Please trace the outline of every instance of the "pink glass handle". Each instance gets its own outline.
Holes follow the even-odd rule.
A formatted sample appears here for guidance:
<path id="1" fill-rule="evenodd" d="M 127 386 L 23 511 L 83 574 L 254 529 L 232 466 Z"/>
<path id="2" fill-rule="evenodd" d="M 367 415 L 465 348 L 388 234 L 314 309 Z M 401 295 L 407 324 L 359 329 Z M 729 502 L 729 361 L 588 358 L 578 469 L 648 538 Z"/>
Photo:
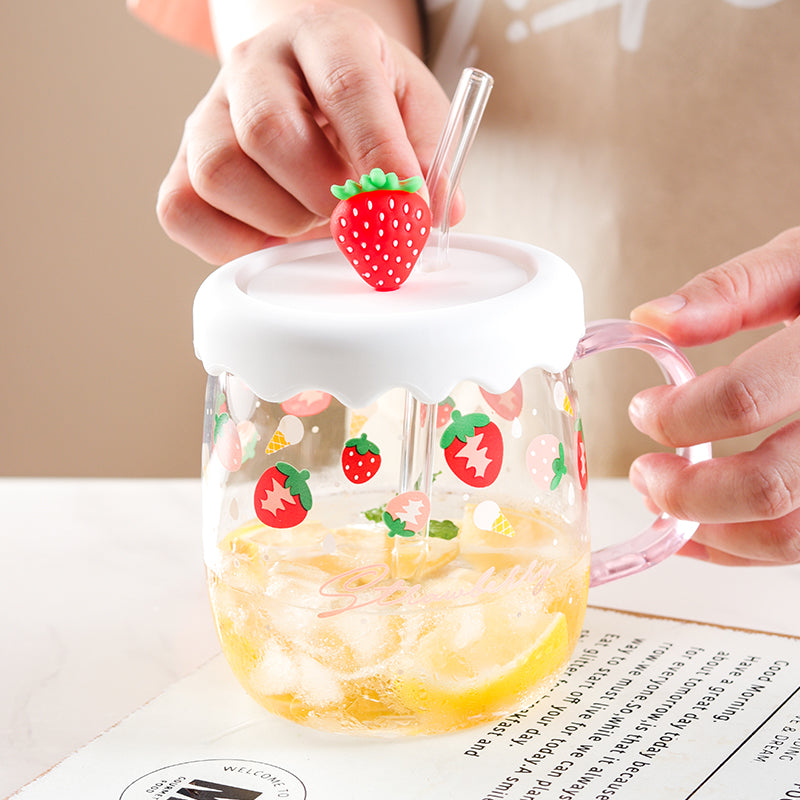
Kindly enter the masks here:
<path id="1" fill-rule="evenodd" d="M 675 553 L 695 533 L 698 523 L 679 519 L 662 512 L 650 526 L 628 541 L 608 546 L 592 553 L 590 576 L 590 586 L 595 586 L 642 571 Z M 616 349 L 629 348 L 643 351 L 653 357 L 661 369 L 667 383 L 675 385 L 685 383 L 696 375 L 687 358 L 671 342 L 649 327 L 625 320 L 603 320 L 589 324 L 585 334 L 578 344 L 575 355 L 575 361 L 591 354 Z M 677 454 L 694 463 L 711 458 L 711 445 L 706 443 L 676 450 Z"/>

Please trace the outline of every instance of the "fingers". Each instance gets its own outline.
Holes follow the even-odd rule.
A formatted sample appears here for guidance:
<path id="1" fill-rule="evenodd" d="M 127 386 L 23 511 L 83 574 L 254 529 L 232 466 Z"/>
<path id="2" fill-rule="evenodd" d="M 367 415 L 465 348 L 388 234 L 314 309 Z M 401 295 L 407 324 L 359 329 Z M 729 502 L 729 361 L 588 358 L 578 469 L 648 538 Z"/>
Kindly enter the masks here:
<path id="1" fill-rule="evenodd" d="M 324 132 L 316 115 L 316 110 L 294 56 L 285 39 L 277 33 L 269 37 L 263 36 L 244 43 L 235 49 L 225 69 L 225 89 L 232 129 L 237 143 L 243 153 L 279 186 L 283 188 L 304 207 L 321 218 L 330 216 L 335 200 L 328 189 L 332 183 L 340 183 L 351 176 L 347 163 Z"/>
<path id="2" fill-rule="evenodd" d="M 798 429 L 776 437 L 752 453 L 690 465 L 685 460 L 670 454 L 650 454 L 637 460 L 631 467 L 631 481 L 645 496 L 650 510 L 665 511 L 679 518 L 694 519 L 701 522 L 691 541 L 684 545 L 679 554 L 729 566 L 788 564 L 800 563 L 800 469 L 790 458 L 799 451 L 786 453 L 786 446 L 797 446 Z M 775 451 L 783 452 L 782 459 Z"/>
<path id="3" fill-rule="evenodd" d="M 276 236 L 291 236 L 321 223 L 323 218 L 315 214 L 280 186 L 241 150 L 236 139 L 227 106 L 219 97 L 215 97 L 204 115 L 203 124 L 189 127 L 186 139 L 186 155 L 189 180 L 200 197 L 215 208 L 223 209 L 230 215 L 255 229 L 267 231 Z M 231 192 L 231 187 L 236 187 L 236 191 Z"/>
<path id="4" fill-rule="evenodd" d="M 425 173 L 417 154 L 431 158 L 449 105 L 436 79 L 412 53 L 390 39 L 364 14 L 341 8 L 308 15 L 297 15 L 282 22 L 270 37 L 258 37 L 236 49 L 228 65 L 237 78 L 228 85 L 231 119 L 242 150 L 281 186 L 287 187 L 300 202 L 320 216 L 329 216 L 336 202 L 328 190 L 331 184 L 358 177 L 376 166 L 404 177 Z M 330 136 L 321 127 L 322 121 L 330 127 Z"/>
<path id="5" fill-rule="evenodd" d="M 699 526 L 692 540 L 682 549 L 681 554 L 725 566 L 768 566 L 800 563 L 800 511 L 796 511 L 776 520 L 743 523 L 709 524 Z"/>
<path id="6" fill-rule="evenodd" d="M 182 147 L 160 188 L 157 203 L 157 216 L 162 226 L 172 240 L 192 251 L 209 263 L 218 265 L 255 250 L 281 243 L 283 239 L 270 236 L 242 222 L 215 208 L 200 198 L 189 180 L 185 151 Z"/>
<path id="7" fill-rule="evenodd" d="M 800 410 L 800 319 L 786 328 L 759 342 L 734 360 L 730 366 L 716 368 L 680 386 L 658 386 L 640 393 L 630 402 L 629 413 L 635 426 L 662 444 L 675 447 L 734 437 L 760 431 Z"/>
<path id="8" fill-rule="evenodd" d="M 779 429 L 752 451 L 692 464 L 682 457 L 667 453 L 651 453 L 636 459 L 631 469 L 631 479 L 635 487 L 650 497 L 657 506 L 682 519 L 691 519 L 706 523 L 740 522 L 782 518 L 800 507 L 800 420 Z"/>
<path id="9" fill-rule="evenodd" d="M 299 28 L 295 41 L 295 53 L 315 101 L 336 132 L 350 162 L 359 176 L 374 167 L 395 172 L 402 177 L 423 174 L 410 134 L 417 139 L 425 134 L 417 129 L 419 120 L 405 120 L 397 98 L 413 92 L 433 95 L 433 103 L 421 101 L 434 119 L 442 112 L 442 99 L 446 115 L 447 104 L 442 91 L 427 71 L 416 72 L 416 80 L 405 75 L 407 68 L 417 60 L 397 44 L 390 45 L 379 29 L 359 14 L 327 15 Z M 346 35 L 343 26 L 359 25 L 359 36 Z"/>
<path id="10" fill-rule="evenodd" d="M 800 313 L 800 226 L 784 232 L 766 244 L 697 276 L 672 295 L 652 301 L 634 309 L 630 318 L 660 330 L 680 346 L 692 346 L 720 340 L 740 330 L 751 329 L 795 319 Z"/>
<path id="11" fill-rule="evenodd" d="M 377 166 L 405 177 L 424 173 L 433 154 L 448 108 L 448 101 L 435 79 L 412 53 L 386 37 L 367 15 L 347 9 L 321 6 L 312 13 L 293 14 L 233 50 L 213 87 L 189 119 L 178 155 L 162 185 L 158 205 L 159 218 L 168 235 L 214 264 L 282 240 L 303 238 L 326 222 L 336 202 L 329 187 Z M 454 217 L 463 212 L 458 205 Z"/>

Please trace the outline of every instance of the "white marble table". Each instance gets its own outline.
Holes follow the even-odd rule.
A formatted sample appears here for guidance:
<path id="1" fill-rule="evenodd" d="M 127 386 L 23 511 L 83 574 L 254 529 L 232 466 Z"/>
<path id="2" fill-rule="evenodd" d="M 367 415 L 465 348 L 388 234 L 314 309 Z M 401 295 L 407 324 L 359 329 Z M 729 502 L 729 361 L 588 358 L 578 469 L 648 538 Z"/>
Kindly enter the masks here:
<path id="1" fill-rule="evenodd" d="M 0 538 L 4 552 L 0 599 L 0 625 L 4 643 L 0 671 L 0 797 L 6 797 L 219 652 L 206 597 L 200 543 L 199 480 L 93 480 L 0 478 Z M 789 634 L 800 635 L 796 606 L 800 593 L 800 568 L 723 569 L 678 557 L 646 573 L 592 591 L 591 602 L 595 605 Z M 636 494 L 624 480 L 594 480 L 591 486 L 595 542 L 602 544 L 621 538 L 648 519 Z"/>

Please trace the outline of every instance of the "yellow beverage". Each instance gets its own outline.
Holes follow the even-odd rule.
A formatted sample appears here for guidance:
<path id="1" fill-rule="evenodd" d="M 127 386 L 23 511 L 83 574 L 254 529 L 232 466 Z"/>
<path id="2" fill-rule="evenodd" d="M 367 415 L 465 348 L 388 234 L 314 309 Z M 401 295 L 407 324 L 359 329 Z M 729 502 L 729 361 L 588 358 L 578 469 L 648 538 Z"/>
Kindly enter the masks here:
<path id="1" fill-rule="evenodd" d="M 476 528 L 467 512 L 455 538 L 390 539 L 382 526 L 372 523 L 333 530 L 312 523 L 288 530 L 275 530 L 254 522 L 237 529 L 219 543 L 216 557 L 208 564 L 210 595 L 223 651 L 242 686 L 265 708 L 288 719 L 325 730 L 389 735 L 438 733 L 476 725 L 520 709 L 551 685 L 568 658 L 580 632 L 588 588 L 588 553 L 575 544 L 574 532 L 566 533 L 544 518 L 501 509 L 514 531 L 514 538 Z"/>

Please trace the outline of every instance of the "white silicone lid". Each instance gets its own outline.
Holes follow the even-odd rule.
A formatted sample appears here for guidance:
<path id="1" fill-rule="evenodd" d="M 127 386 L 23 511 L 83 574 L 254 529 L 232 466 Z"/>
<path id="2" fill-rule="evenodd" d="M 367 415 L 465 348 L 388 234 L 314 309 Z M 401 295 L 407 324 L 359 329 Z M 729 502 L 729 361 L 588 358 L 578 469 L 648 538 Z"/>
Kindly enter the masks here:
<path id="1" fill-rule="evenodd" d="M 471 380 L 493 393 L 506 392 L 525 371 L 536 366 L 558 373 L 567 367 L 584 332 L 583 294 L 577 275 L 561 258 L 537 247 L 505 239 L 453 233 L 450 238 L 447 269 L 426 272 L 423 260 L 399 290 L 379 293 L 364 283 L 330 239 L 289 244 L 252 253 L 217 269 L 202 283 L 194 301 L 194 347 L 209 374 L 234 373 L 263 399 L 278 402 L 306 390 L 326 391 L 351 408 L 365 407 L 391 388 L 404 387 L 424 403 L 439 403 L 460 381 Z"/>

